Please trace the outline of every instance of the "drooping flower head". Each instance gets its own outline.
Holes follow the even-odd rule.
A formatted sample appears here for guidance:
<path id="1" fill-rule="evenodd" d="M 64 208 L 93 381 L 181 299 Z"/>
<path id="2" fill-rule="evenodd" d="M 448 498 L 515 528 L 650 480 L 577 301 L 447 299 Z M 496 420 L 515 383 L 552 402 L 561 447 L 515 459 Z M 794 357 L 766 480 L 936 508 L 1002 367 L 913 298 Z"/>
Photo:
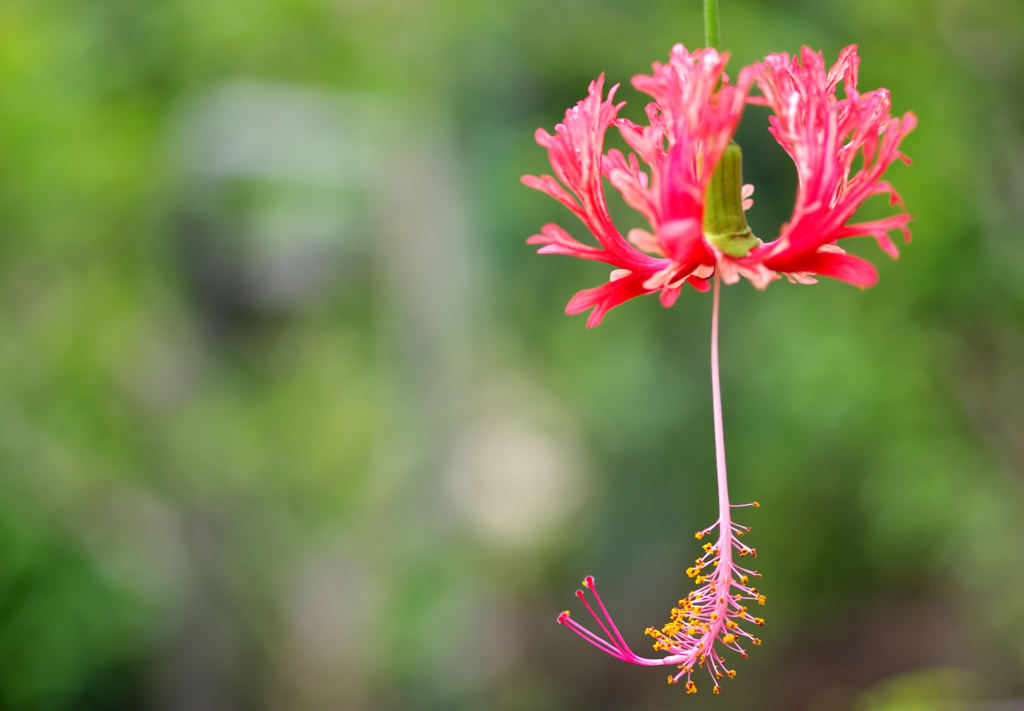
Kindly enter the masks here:
<path id="1" fill-rule="evenodd" d="M 742 68 L 734 84 L 724 72 L 729 55 L 709 48 L 691 52 L 676 44 L 667 64 L 654 63 L 652 75 L 634 76 L 633 86 L 655 99 L 646 106 L 646 126 L 617 116 L 624 103 L 612 103 L 618 84 L 604 96 L 604 75 L 591 83 L 587 97 L 569 109 L 553 135 L 538 129 L 537 142 L 548 150 L 554 176 L 523 176 L 524 184 L 547 193 L 569 208 L 591 232 L 599 246 L 579 242 L 558 225 L 548 224 L 526 241 L 540 245 L 539 253 L 567 254 L 612 265 L 609 282 L 578 292 L 565 307 L 570 315 L 591 309 L 587 327 L 598 325 L 608 310 L 638 295 L 659 292 L 662 304 L 671 307 L 685 284 L 706 292 L 709 277 L 717 271 L 727 284 L 746 276 L 759 289 L 783 275 L 795 282 L 812 283 L 815 275 L 827 275 L 863 287 L 874 284 L 878 274 L 869 261 L 847 254 L 836 243 L 841 238 L 871 234 L 890 257 L 899 254 L 887 233 L 898 229 L 909 241 L 908 220 L 897 192 L 880 178 L 891 163 L 901 157 L 898 144 L 916 123 L 912 114 L 892 118 L 887 89 L 858 93 L 856 47 L 845 48 L 829 70 L 820 54 L 804 48 L 799 58 L 775 53 L 756 66 Z M 770 132 L 796 163 L 799 186 L 793 214 L 776 239 L 766 243 L 753 235 L 742 212 L 750 207 L 753 188 L 742 184 L 740 150 L 731 140 L 747 103 L 771 108 Z M 630 229 L 624 238 L 611 220 L 604 193 L 605 181 L 619 191 L 627 204 L 642 214 L 651 229 Z M 854 214 L 866 198 L 883 193 L 902 210 L 882 219 L 851 224 Z M 606 132 L 614 125 L 633 152 L 604 149 Z M 755 83 L 763 96 L 749 96 Z M 841 82 L 845 96 L 836 96 Z"/>
<path id="2" fill-rule="evenodd" d="M 693 675 L 705 669 L 717 694 L 722 678 L 735 676 L 727 658 L 731 652 L 745 658 L 748 646 L 761 644 L 750 628 L 765 624 L 747 608 L 766 599 L 750 582 L 760 574 L 736 562 L 757 552 L 740 540 L 749 528 L 733 522 L 727 482 L 717 344 L 720 285 L 746 278 L 760 289 L 783 276 L 796 283 L 812 283 L 822 274 L 863 287 L 874 285 L 878 275 L 871 262 L 844 252 L 838 240 L 868 234 L 894 259 L 899 253 L 889 234 L 896 231 L 909 241 L 908 215 L 898 194 L 881 176 L 896 159 L 908 160 L 899 151 L 899 143 L 914 128 L 915 116 L 892 117 L 888 90 L 858 92 L 856 47 L 847 47 L 828 70 L 820 53 L 804 48 L 798 58 L 776 53 L 754 66 L 741 69 L 734 83 L 724 72 L 728 56 L 710 48 L 691 52 L 676 44 L 667 65 L 654 63 L 653 74 L 634 77 L 633 86 L 655 99 L 646 106 L 646 126 L 618 117 L 623 103 L 613 103 L 618 84 L 605 93 L 603 75 L 590 85 L 587 97 L 568 111 L 553 135 L 538 129 L 537 142 L 548 150 L 554 176 L 523 176 L 523 182 L 554 197 L 573 212 L 591 232 L 597 244 L 579 242 L 558 225 L 548 224 L 527 240 L 544 253 L 568 254 L 613 266 L 609 282 L 576 293 L 565 308 L 570 315 L 591 309 L 587 327 L 598 325 L 608 310 L 638 295 L 658 292 L 663 306 L 672 306 L 685 284 L 706 292 L 713 276 L 711 369 L 719 508 L 717 523 L 697 533 L 697 539 L 716 534 L 686 573 L 698 586 L 671 610 L 669 623 L 647 631 L 661 657 L 642 657 L 631 650 L 598 594 L 592 577 L 586 577 L 577 595 L 598 627 L 591 629 L 563 612 L 557 620 L 594 646 L 619 660 L 646 666 L 676 666 L 669 683 L 684 681 L 688 694 L 698 691 Z M 742 183 L 740 149 L 731 139 L 748 103 L 770 108 L 769 131 L 797 165 L 798 187 L 793 213 L 774 240 L 766 242 L 754 235 L 743 214 L 752 204 L 753 187 Z M 606 182 L 646 219 L 648 229 L 630 229 L 624 237 L 611 219 L 604 192 Z M 874 195 L 887 195 L 893 215 L 854 223 L 859 206 Z M 632 151 L 604 150 L 605 135 L 614 126 Z"/>

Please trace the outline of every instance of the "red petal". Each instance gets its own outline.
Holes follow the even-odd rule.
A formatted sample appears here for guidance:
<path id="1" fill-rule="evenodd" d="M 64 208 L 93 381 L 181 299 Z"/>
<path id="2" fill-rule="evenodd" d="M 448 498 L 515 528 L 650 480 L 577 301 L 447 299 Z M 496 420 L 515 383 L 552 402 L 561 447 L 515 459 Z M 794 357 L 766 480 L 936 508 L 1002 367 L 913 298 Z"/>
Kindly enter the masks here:
<path id="1" fill-rule="evenodd" d="M 649 271 L 632 274 L 593 288 L 582 290 L 572 297 L 565 308 L 565 313 L 572 315 L 593 308 L 586 325 L 588 329 L 598 325 L 609 310 L 634 297 L 652 292 L 641 285 L 650 275 Z"/>
<path id="2" fill-rule="evenodd" d="M 874 285 L 877 281 L 878 274 L 876 269 L 872 263 L 854 255 L 831 252 L 818 252 L 789 261 L 784 264 L 776 264 L 769 260 L 766 264 L 770 269 L 786 272 L 805 272 L 829 276 L 854 285 L 867 288 Z"/>

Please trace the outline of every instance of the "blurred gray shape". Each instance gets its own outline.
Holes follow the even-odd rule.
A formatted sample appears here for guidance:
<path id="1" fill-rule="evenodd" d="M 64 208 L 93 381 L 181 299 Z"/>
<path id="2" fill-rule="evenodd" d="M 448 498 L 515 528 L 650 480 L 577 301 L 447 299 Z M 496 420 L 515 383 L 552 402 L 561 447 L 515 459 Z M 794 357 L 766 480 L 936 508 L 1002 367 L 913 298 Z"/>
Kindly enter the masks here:
<path id="1" fill-rule="evenodd" d="M 204 316 L 217 332 L 236 330 L 255 318 L 295 315 L 314 307 L 361 270 L 355 266 L 365 258 L 365 243 L 353 237 L 365 217 L 369 174 L 374 165 L 372 132 L 380 125 L 380 109 L 367 99 L 314 89 L 252 81 L 230 81 L 210 87 L 186 106 L 173 128 L 177 239 L 186 280 Z"/>

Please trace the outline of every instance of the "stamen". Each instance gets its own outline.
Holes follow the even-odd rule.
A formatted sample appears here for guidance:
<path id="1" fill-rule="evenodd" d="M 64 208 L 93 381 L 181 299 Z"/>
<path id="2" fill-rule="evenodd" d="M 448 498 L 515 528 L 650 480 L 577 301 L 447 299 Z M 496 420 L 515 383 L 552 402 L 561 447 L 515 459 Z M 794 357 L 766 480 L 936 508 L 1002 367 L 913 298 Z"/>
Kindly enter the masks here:
<path id="1" fill-rule="evenodd" d="M 680 670 L 667 678 L 671 685 L 686 677 L 686 693 L 696 693 L 697 687 L 691 677 L 695 668 L 704 667 L 711 678 L 713 693 L 720 693 L 718 679 L 735 676 L 735 671 L 729 669 L 719 651 L 723 647 L 746 658 L 748 653 L 739 643 L 745 640 L 758 647 L 762 642 L 741 626 L 751 624 L 763 626 L 765 620 L 750 615 L 743 601 L 753 601 L 763 605 L 767 599 L 754 587 L 747 586 L 750 579 L 760 577 L 759 572 L 734 564 L 734 557 L 756 557 L 757 549 L 739 541 L 740 537 L 751 530 L 749 526 L 733 522 L 731 517 L 733 508 L 758 507 L 758 502 L 731 506 L 728 496 L 717 347 L 719 300 L 721 278 L 716 273 L 714 287 L 711 360 L 716 462 L 719 496 L 719 518 L 711 525 L 694 533 L 699 540 L 717 530 L 717 540 L 702 544 L 702 553 L 686 571 L 696 587 L 670 611 L 669 621 L 660 628 L 648 627 L 644 633 L 653 639 L 652 647 L 664 656 L 657 658 L 640 657 L 631 650 L 612 618 L 596 589 L 593 577 L 587 575 L 576 594 L 597 624 L 602 636 L 586 628 L 570 617 L 567 610 L 557 619 L 595 647 L 620 660 L 639 665 L 675 665 Z M 596 607 L 589 602 L 586 591 L 593 593 Z"/>

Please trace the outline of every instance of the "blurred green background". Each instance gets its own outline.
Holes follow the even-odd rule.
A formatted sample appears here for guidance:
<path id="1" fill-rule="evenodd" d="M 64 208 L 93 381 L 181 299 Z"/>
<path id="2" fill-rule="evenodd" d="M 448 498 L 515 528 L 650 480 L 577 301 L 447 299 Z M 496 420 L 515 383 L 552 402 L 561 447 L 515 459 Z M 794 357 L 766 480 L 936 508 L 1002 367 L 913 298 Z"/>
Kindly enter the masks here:
<path id="1" fill-rule="evenodd" d="M 707 351 L 710 298 L 688 290 L 668 312 L 651 296 L 615 309 L 595 331 L 561 312 L 571 293 L 607 278 L 602 265 L 535 254 L 523 241 L 548 220 L 584 232 L 556 202 L 519 184 L 519 175 L 549 171 L 532 131 L 553 126 L 601 70 L 625 86 L 626 115 L 637 117 L 646 100 L 627 85 L 678 41 L 701 45 L 700 2 L 389 0 L 4 0 L 0 7 L 0 703 L 4 711 L 122 710 L 498 710 L 721 708 L 874 710 L 1024 708 L 1024 239 L 1024 5 L 1016 0 L 722 1 L 723 44 L 733 51 L 732 71 L 771 52 L 820 47 L 830 63 L 845 44 L 860 44 L 862 89 L 889 86 L 897 113 L 914 110 L 920 124 L 903 145 L 915 162 L 888 173 L 914 215 L 914 240 L 893 263 L 866 238 L 852 248 L 880 265 L 880 284 L 864 292 L 836 282 L 725 290 L 722 340 L 726 428 L 734 499 L 762 502 L 749 516 L 767 597 L 765 640 L 718 697 L 686 697 L 657 671 L 618 664 L 554 623 L 584 574 L 594 574 L 630 643 L 644 649 L 643 627 L 661 623 L 689 582 L 683 571 L 697 549 L 691 533 L 714 519 L 715 501 Z M 772 238 L 792 207 L 795 171 L 767 134 L 765 110 L 750 108 L 739 133 L 756 202 L 750 218 L 756 233 Z"/>

